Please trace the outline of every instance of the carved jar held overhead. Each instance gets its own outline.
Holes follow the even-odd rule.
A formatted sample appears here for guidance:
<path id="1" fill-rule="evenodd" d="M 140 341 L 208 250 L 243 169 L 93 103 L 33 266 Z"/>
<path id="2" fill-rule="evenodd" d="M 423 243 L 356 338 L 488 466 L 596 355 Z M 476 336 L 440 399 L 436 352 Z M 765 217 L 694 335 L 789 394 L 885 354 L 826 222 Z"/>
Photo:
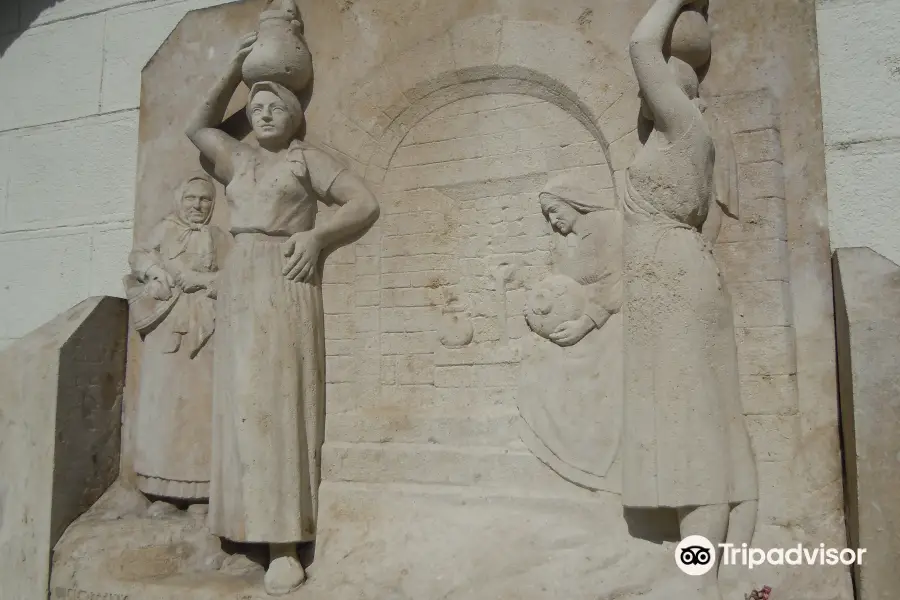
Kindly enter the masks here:
<path id="1" fill-rule="evenodd" d="M 706 19 L 700 11 L 695 8 L 687 8 L 678 17 L 673 27 L 670 40 L 670 51 L 671 55 L 682 60 L 695 69 L 702 67 L 711 59 L 711 33 Z"/>
<path id="2" fill-rule="evenodd" d="M 243 64 L 242 71 L 243 80 L 249 87 L 260 81 L 268 81 L 280 84 L 299 95 L 309 83 L 312 77 L 313 68 L 311 55 L 303 35 L 303 26 L 293 0 L 283 0 L 276 6 L 271 5 L 260 17 L 258 36 Z"/>

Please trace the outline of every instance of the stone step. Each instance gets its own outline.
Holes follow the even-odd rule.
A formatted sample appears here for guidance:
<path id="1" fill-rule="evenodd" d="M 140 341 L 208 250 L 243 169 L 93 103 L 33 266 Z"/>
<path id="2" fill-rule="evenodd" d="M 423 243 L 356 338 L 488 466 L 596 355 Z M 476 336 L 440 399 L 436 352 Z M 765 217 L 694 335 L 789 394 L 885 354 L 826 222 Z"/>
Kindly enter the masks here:
<path id="1" fill-rule="evenodd" d="M 330 442 L 365 443 L 384 443 L 389 442 L 435 444 L 453 444 L 465 446 L 497 446 L 506 447 L 517 444 L 519 440 L 517 428 L 520 417 L 515 407 L 497 406 L 479 408 L 477 412 L 440 409 L 411 411 L 407 408 L 386 406 L 329 414 L 326 419 L 326 439 Z"/>
<path id="2" fill-rule="evenodd" d="M 380 497 L 423 499 L 437 503 L 464 505 L 470 505 L 474 502 L 485 503 L 510 502 L 523 503 L 560 510 L 560 506 L 600 506 L 621 508 L 621 496 L 615 493 L 605 492 L 589 492 L 579 488 L 573 493 L 563 496 L 551 493 L 539 488 L 528 490 L 521 490 L 475 486 L 410 483 L 375 483 L 339 481 L 326 481 L 320 488 L 321 495 L 339 499 L 343 503 L 357 502 L 361 505 Z"/>
<path id="3" fill-rule="evenodd" d="M 539 490 L 550 496 L 570 496 L 591 493 L 565 480 L 535 457 L 522 445 L 510 447 L 482 446 L 454 446 L 438 444 L 398 443 L 359 443 L 327 442 L 323 449 L 323 479 L 330 482 L 344 482 L 394 484 L 429 484 L 449 486 L 469 486 L 504 491 L 517 496 Z"/>

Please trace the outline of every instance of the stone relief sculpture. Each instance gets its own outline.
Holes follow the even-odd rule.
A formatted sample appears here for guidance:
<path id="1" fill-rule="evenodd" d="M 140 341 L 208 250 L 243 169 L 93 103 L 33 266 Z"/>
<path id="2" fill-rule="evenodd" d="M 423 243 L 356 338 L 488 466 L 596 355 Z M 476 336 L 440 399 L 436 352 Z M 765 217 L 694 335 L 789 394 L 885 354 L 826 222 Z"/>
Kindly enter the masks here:
<path id="1" fill-rule="evenodd" d="M 202 172 L 188 178 L 176 189 L 174 210 L 152 229 L 148 239 L 136 246 L 130 257 L 131 275 L 125 277 L 126 293 L 129 299 L 133 324 L 144 340 L 145 346 L 135 419 L 135 466 L 139 488 L 145 493 L 170 499 L 199 500 L 209 497 L 213 378 L 213 357 L 211 340 L 215 327 L 214 301 L 217 295 L 218 272 L 230 245 L 230 236 L 210 223 L 215 202 L 216 190 L 209 176 Z"/>
<path id="2" fill-rule="evenodd" d="M 621 434 L 622 388 L 622 213 L 615 205 L 605 205 L 589 181 L 570 175 L 563 175 L 550 181 L 539 195 L 541 212 L 560 237 L 562 248 L 556 255 L 554 273 L 528 292 L 525 313 L 527 324 L 541 339 L 535 340 L 524 358 L 518 400 L 520 412 L 527 426 L 523 428 L 522 439 L 535 455 L 571 482 L 592 489 L 606 489 L 609 484 L 603 481 L 616 455 Z"/>
<path id="3" fill-rule="evenodd" d="M 798 148 L 821 138 L 793 121 L 790 147 L 781 150 L 778 114 L 763 65 L 784 60 L 799 82 L 780 97 L 793 114 L 816 88 L 798 62 L 777 49 L 808 20 L 790 11 L 772 36 L 754 27 L 745 3 L 730 3 L 719 33 L 723 46 L 752 30 L 771 50 L 723 56 L 709 73 L 737 79 L 713 104 L 731 117 L 752 222 L 726 224 L 715 264 L 708 250 L 722 219 L 735 214 L 732 164 L 727 143 L 692 104 L 711 46 L 703 10 L 660 1 L 638 30 L 634 52 L 652 72 L 638 70 L 645 99 L 644 146 L 633 169 L 626 215 L 623 177 L 636 149 L 634 81 L 618 68 L 628 51 L 616 41 L 642 17 L 613 0 L 586 9 L 582 0 L 561 0 L 548 12 L 532 2 L 471 3 L 453 12 L 430 0 L 416 10 L 388 0 L 364 0 L 302 14 L 330 67 L 313 74 L 299 13 L 292 2 L 255 0 L 190 11 L 143 71 L 136 227 L 144 231 L 149 215 L 162 216 L 160 188 L 197 154 L 184 136 L 185 123 L 212 177 L 224 181 L 229 209 L 213 218 L 236 237 L 215 281 L 215 331 L 193 360 L 185 333 L 180 347 L 194 363 L 213 353 L 208 439 L 210 503 L 159 516 L 126 475 L 52 546 L 51 596 L 88 597 L 261 599 L 299 586 L 315 539 L 314 575 L 287 598 L 557 599 L 648 598 L 736 598 L 766 582 L 784 597 L 852 598 L 842 574 L 822 569 L 723 569 L 721 579 L 685 576 L 672 560 L 679 512 L 682 531 L 740 543 L 752 535 L 757 487 L 740 413 L 728 301 L 715 266 L 735 281 L 735 327 L 753 327 L 739 338 L 741 382 L 753 439 L 766 454 L 760 477 L 764 506 L 755 547 L 843 540 L 839 469 L 819 458 L 834 455 L 835 427 L 809 380 L 831 369 L 798 371 L 794 340 L 790 254 L 785 246 L 784 160 L 796 164 Z M 324 306 L 319 287 L 325 253 L 363 233 L 379 212 L 371 193 L 327 155 L 333 148 L 384 194 L 386 221 L 326 266 Z M 826 263 L 803 256 L 803 284 L 821 284 L 808 299 L 828 294 Z M 149 304 L 147 342 L 171 323 L 153 310 L 169 301 L 136 297 Z M 122 400 L 129 434 L 137 431 L 138 389 L 129 385 Z M 165 297 L 164 276 L 138 287 Z M 297 131 L 307 128 L 329 146 L 313 147 Z M 225 50 L 258 24 L 234 56 Z M 328 443 L 322 446 L 326 372 Z M 54 477 L 54 490 L 66 493 L 70 478 Z M 133 444 L 126 445 L 122 464 L 134 463 Z M 229 114 L 249 89 L 249 106 Z M 695 124 L 674 132 L 679 114 Z M 815 47 L 790 41 L 791 54 Z M 141 368 L 141 356 L 132 355 L 127 369 Z M 245 112 L 254 134 L 242 137 Z M 805 469 L 815 478 L 788 480 Z M 324 366 L 323 327 L 330 352 Z M 336 206 L 317 215 L 318 202 Z"/>
<path id="4" fill-rule="evenodd" d="M 325 412 L 325 369 L 324 322 L 321 285 L 322 267 L 326 254 L 364 232 L 378 219 L 379 204 L 360 179 L 323 151 L 296 138 L 304 120 L 304 109 L 295 90 L 275 81 L 262 79 L 252 82 L 246 111 L 257 145 L 239 141 L 218 129 L 229 101 L 242 78 L 246 59 L 265 53 L 268 73 L 290 72 L 301 38 L 280 38 L 263 26 L 258 34 L 244 36 L 221 77 L 190 120 L 185 132 L 203 155 L 213 163 L 216 177 L 225 184 L 235 245 L 220 279 L 216 308 L 219 324 L 215 342 L 212 472 L 208 526 L 213 533 L 234 541 L 268 544 L 271 559 L 264 579 L 266 591 L 273 596 L 289 593 L 306 579 L 297 554 L 297 544 L 316 539 L 317 502 Z M 317 201 L 340 207 L 327 221 L 316 221 Z M 307 64 L 301 72 L 313 72 L 308 54 Z"/>
<path id="5" fill-rule="evenodd" d="M 733 163 L 726 155 L 727 145 L 717 144 L 703 118 L 697 71 L 710 57 L 709 35 L 704 6 L 680 0 L 657 0 L 633 33 L 630 52 L 642 99 L 641 115 L 646 123 L 641 146 L 627 172 L 625 204 L 625 416 L 623 446 L 623 498 L 626 508 L 677 508 L 681 536 L 701 535 L 713 542 L 749 543 L 754 532 L 758 494 L 755 462 L 742 414 L 731 302 L 708 243 L 715 238 L 722 212 L 735 197 L 734 191 L 714 184 L 730 180 L 714 172 Z M 715 569 L 705 576 L 705 598 L 720 598 Z"/>

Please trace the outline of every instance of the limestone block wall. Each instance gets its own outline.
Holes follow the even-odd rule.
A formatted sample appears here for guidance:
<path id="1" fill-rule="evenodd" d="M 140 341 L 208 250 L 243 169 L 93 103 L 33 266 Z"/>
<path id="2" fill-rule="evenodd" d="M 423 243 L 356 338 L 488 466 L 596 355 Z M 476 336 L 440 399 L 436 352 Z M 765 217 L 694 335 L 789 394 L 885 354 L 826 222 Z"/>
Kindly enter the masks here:
<path id="1" fill-rule="evenodd" d="M 0 149 L 0 349 L 88 297 L 98 295 L 122 296 L 121 281 L 131 244 L 141 68 L 188 10 L 221 2 L 217 0 L 4 0 L 0 5 Z"/>
<path id="2" fill-rule="evenodd" d="M 824 129 L 826 148 L 829 218 L 833 248 L 867 246 L 896 262 L 900 261 L 900 213 L 897 208 L 900 192 L 900 58 L 897 40 L 900 35 L 900 4 L 894 0 L 817 0 L 817 18 Z"/>
<path id="3" fill-rule="evenodd" d="M 775 100 L 768 90 L 714 98 L 711 108 L 731 129 L 737 158 L 740 201 L 740 221 L 726 220 L 714 250 L 732 300 L 738 351 L 738 363 L 745 420 L 756 457 L 760 491 L 760 533 L 764 536 L 778 540 L 778 528 L 791 525 L 791 513 L 786 508 L 796 493 L 794 459 L 801 445 L 801 414 L 798 395 L 796 338 L 791 290 L 791 279 L 780 124 Z"/>

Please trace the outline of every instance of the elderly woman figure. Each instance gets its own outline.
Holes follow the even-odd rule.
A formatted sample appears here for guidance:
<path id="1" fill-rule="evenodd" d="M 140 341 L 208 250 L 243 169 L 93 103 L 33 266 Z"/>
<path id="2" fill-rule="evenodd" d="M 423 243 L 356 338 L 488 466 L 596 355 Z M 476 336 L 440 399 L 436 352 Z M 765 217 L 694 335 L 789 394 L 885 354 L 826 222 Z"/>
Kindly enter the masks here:
<path id="1" fill-rule="evenodd" d="M 564 478 L 582 487 L 609 490 L 617 487 L 608 476 L 617 451 L 621 432 L 622 410 L 622 317 L 620 313 L 622 298 L 622 213 L 612 196 L 606 197 L 598 186 L 582 176 L 568 174 L 553 178 L 539 194 L 541 210 L 554 230 L 560 235 L 553 261 L 553 274 L 529 291 L 525 319 L 536 334 L 525 347 L 518 398 L 518 405 L 525 427 L 520 428 L 520 437 L 533 454 Z"/>
<path id="2" fill-rule="evenodd" d="M 643 104 L 642 114 L 649 124 L 643 144 L 627 171 L 625 249 L 626 289 L 624 505 L 634 508 L 672 507 L 678 512 L 682 537 L 701 535 L 715 546 L 726 541 L 735 544 L 750 543 L 755 524 L 758 493 L 756 467 L 741 408 L 736 345 L 731 302 L 710 247 L 733 192 L 716 173 L 730 162 L 726 145 L 716 141 L 704 118 L 696 65 L 688 63 L 697 53 L 680 53 L 681 48 L 694 48 L 708 34 L 701 3 L 694 7 L 689 0 L 656 0 L 633 34 L 630 50 Z M 715 569 L 705 576 L 704 599 L 720 600 Z M 686 43 L 669 40 L 692 27 L 700 34 Z"/>
<path id="3" fill-rule="evenodd" d="M 585 286 L 588 292 L 588 300 L 585 314 L 577 320 L 563 323 L 549 338 L 560 346 L 572 346 L 594 329 L 602 327 L 609 318 L 620 310 L 622 298 L 622 214 L 613 203 L 604 203 L 601 194 L 576 176 L 564 175 L 550 181 L 539 195 L 541 210 L 554 230 L 564 237 L 571 236 L 575 238 L 575 252 L 559 261 L 557 270 Z"/>
<path id="4" fill-rule="evenodd" d="M 328 154 L 295 138 L 304 121 L 303 106 L 292 92 L 275 82 L 254 82 L 246 110 L 257 142 L 256 146 L 234 139 L 218 128 L 232 94 L 241 81 L 241 64 L 252 49 L 256 34 L 243 38 L 226 70 L 188 124 L 187 136 L 214 166 L 216 177 L 225 184 L 234 245 L 220 283 L 216 309 L 220 326 L 215 339 L 213 454 L 209 525 L 213 533 L 235 541 L 268 544 L 271 556 L 264 583 L 269 595 L 287 594 L 302 583 L 306 575 L 297 555 L 297 543 L 315 540 L 325 409 L 325 358 L 321 274 L 325 254 L 361 235 L 378 218 L 379 206 L 362 181 Z M 317 202 L 340 207 L 326 222 L 316 222 Z"/>
<path id="5" fill-rule="evenodd" d="M 187 178 L 175 194 L 175 210 L 152 229 L 148 238 L 134 249 L 130 257 L 131 275 L 126 278 L 127 295 L 132 302 L 131 317 L 145 341 L 136 412 L 135 443 L 135 468 L 140 489 L 146 493 L 170 499 L 203 500 L 209 496 L 213 378 L 213 360 L 210 339 L 215 327 L 214 302 L 217 291 L 217 271 L 229 246 L 228 235 L 210 224 L 216 193 L 212 180 L 204 173 Z"/>

